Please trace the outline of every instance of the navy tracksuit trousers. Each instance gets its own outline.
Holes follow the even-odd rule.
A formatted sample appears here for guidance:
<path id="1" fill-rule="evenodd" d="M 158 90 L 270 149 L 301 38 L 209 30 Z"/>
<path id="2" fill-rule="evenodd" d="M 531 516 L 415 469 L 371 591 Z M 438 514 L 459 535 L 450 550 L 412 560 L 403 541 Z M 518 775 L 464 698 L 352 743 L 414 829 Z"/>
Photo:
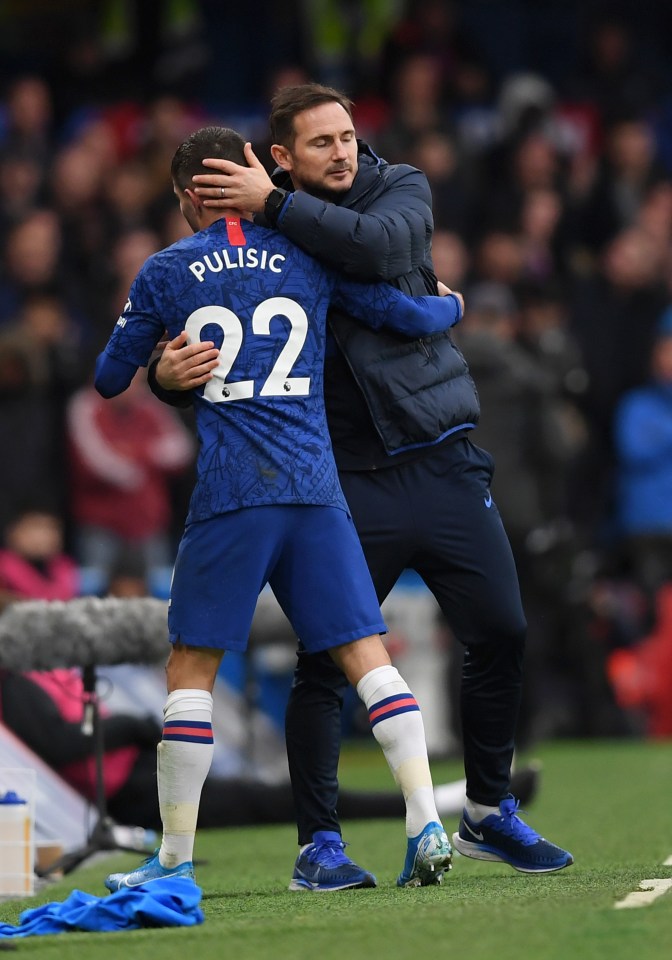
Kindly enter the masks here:
<path id="1" fill-rule="evenodd" d="M 340 473 L 340 478 L 381 604 L 404 569 L 415 569 L 435 596 L 454 635 L 465 647 L 460 703 L 467 794 L 473 801 L 496 806 L 508 792 L 515 731 L 521 696 L 526 625 L 511 548 L 490 490 L 494 462 L 488 453 L 462 437 L 451 443 L 443 443 L 428 455 L 394 467 L 373 471 Z M 337 807 L 342 698 L 348 682 L 327 653 L 312 655 L 300 651 L 286 716 L 287 749 L 301 845 L 310 841 L 317 830 L 338 830 Z"/>

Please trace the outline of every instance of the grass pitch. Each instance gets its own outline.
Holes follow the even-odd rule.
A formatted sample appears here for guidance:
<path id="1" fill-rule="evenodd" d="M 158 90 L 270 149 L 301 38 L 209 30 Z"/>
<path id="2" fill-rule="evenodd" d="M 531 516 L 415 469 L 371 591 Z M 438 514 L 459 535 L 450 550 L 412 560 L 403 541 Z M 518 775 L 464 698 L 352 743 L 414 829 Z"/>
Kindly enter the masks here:
<path id="1" fill-rule="evenodd" d="M 195 855 L 208 862 L 198 868 L 197 879 L 203 890 L 204 925 L 195 928 L 148 930 L 109 934 L 77 933 L 11 940 L 21 954 L 76 960 L 137 960 L 230 960 L 421 960 L 439 955 L 469 960 L 668 960 L 672 955 L 672 889 L 646 907 L 616 910 L 613 905 L 650 878 L 672 878 L 672 865 L 663 865 L 672 855 L 672 742 L 554 742 L 534 751 L 544 764 L 541 791 L 524 817 L 541 833 L 571 850 L 576 864 L 560 873 L 537 877 L 520 874 L 502 864 L 477 862 L 457 856 L 453 869 L 440 888 L 400 890 L 393 884 L 406 852 L 403 825 L 390 821 L 346 822 L 343 827 L 351 855 L 377 874 L 378 889 L 323 894 L 287 892 L 295 849 L 295 830 L 288 826 L 200 832 Z M 32 899 L 0 904 L 0 920 L 16 924 L 21 911 L 44 902 L 63 899 L 74 888 L 103 895 L 102 877 L 110 871 L 133 868 L 138 861 L 128 855 L 114 855 L 82 867 Z M 346 750 L 341 768 L 341 782 L 352 787 L 392 787 L 390 775 L 376 746 Z M 433 764 L 436 783 L 462 775 L 459 764 Z M 450 833 L 457 823 L 445 822 Z"/>

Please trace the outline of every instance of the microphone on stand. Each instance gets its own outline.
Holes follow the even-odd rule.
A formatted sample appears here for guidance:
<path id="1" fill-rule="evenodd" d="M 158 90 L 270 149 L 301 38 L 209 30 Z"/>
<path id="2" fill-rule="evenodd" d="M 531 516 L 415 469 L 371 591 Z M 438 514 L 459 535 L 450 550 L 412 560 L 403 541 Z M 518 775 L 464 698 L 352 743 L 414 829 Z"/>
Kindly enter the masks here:
<path id="1" fill-rule="evenodd" d="M 167 626 L 167 603 L 153 598 L 107 598 L 85 597 L 66 601 L 22 601 L 11 604 L 0 615 L 0 667 L 17 672 L 75 667 L 81 670 L 85 697 L 81 729 L 83 734 L 92 737 L 95 765 L 97 822 L 90 832 L 86 845 L 80 849 L 66 854 L 37 874 L 42 877 L 60 871 L 68 873 L 89 857 L 101 851 L 123 850 L 146 855 L 146 848 L 134 846 L 115 833 L 116 826 L 107 813 L 104 778 L 104 746 L 96 683 L 96 666 L 129 663 L 147 664 L 166 659 L 170 649 Z"/>

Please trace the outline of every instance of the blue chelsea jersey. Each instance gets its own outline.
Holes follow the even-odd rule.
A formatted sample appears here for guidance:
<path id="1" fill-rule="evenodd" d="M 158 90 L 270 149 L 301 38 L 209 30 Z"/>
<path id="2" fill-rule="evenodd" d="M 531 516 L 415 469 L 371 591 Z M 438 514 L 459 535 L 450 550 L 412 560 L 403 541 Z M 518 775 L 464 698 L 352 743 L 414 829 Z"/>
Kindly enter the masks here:
<path id="1" fill-rule="evenodd" d="M 374 328 L 393 317 L 411 326 L 418 318 L 417 303 L 386 284 L 368 285 L 340 279 L 335 272 L 323 267 L 280 234 L 245 221 L 220 219 L 205 229 L 150 257 L 137 276 L 104 354 L 137 367 L 146 365 L 165 328 L 172 339 L 185 328 L 190 342 L 212 340 L 219 349 L 219 362 L 212 379 L 196 391 L 194 410 L 200 445 L 195 486 L 187 523 L 243 507 L 273 504 L 332 505 L 347 509 L 339 483 L 328 432 L 323 397 L 323 369 L 327 309 L 334 303 Z M 447 303 L 432 305 L 431 332 L 455 323 Z M 424 303 L 420 318 L 428 320 Z"/>

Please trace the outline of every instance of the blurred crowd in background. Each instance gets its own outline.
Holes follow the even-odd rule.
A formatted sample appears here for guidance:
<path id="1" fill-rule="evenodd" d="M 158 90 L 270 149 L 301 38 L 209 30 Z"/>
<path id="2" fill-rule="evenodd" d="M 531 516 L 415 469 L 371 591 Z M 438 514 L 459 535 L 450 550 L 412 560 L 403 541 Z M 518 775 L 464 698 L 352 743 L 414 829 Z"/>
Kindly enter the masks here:
<path id="1" fill-rule="evenodd" d="M 428 175 L 434 197 L 434 262 L 438 279 L 465 294 L 466 315 L 455 336 L 474 374 L 483 414 L 473 439 L 496 458 L 493 492 L 515 551 L 529 624 L 527 699 L 521 724 L 523 740 L 549 736 L 672 735 L 672 164 L 672 6 L 656 2 L 534 0 L 301 0 L 235 6 L 210 0 L 14 0 L 0 11 L 0 407 L 0 527 L 4 533 L 0 588 L 6 600 L 18 595 L 6 565 L 19 554 L 42 574 L 61 553 L 83 574 L 97 571 L 100 591 L 127 575 L 151 590 L 151 575 L 171 565 L 192 484 L 195 444 L 190 416 L 162 405 L 149 393 L 142 370 L 129 391 L 113 401 L 101 401 L 91 386 L 92 366 L 125 302 L 131 281 L 146 258 L 188 232 L 172 193 L 169 170 L 175 148 L 191 131 L 210 122 L 234 127 L 251 140 L 260 159 L 271 168 L 266 120 L 270 97 L 283 84 L 314 80 L 338 86 L 354 100 L 357 133 L 388 161 L 415 164 Z M 17 523 L 36 514 L 59 528 L 50 550 L 15 545 Z M 446 689 L 453 684 L 460 652 L 453 650 Z"/>

